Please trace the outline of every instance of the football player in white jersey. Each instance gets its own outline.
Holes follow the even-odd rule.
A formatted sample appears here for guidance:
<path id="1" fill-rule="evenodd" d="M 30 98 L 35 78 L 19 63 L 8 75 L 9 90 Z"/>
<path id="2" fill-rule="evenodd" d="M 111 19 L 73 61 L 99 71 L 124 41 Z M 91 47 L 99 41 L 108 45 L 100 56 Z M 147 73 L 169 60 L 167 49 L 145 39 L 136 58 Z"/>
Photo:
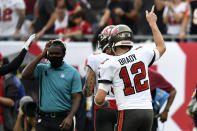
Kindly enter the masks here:
<path id="1" fill-rule="evenodd" d="M 148 68 L 154 61 L 158 59 L 162 56 L 166 49 L 164 41 L 162 36 L 158 28 L 156 23 L 157 17 L 154 13 L 154 5 L 150 12 L 146 11 L 146 18 L 152 31 L 156 47 L 157 48 L 151 49 L 143 47 L 134 49 L 132 41 L 133 35 L 132 31 L 128 26 L 124 25 L 118 25 L 113 28 L 110 38 L 110 47 L 114 55 L 109 58 L 105 63 L 100 66 L 99 75 L 99 88 L 95 97 L 95 104 L 101 107 L 105 107 L 109 106 L 109 102 L 105 100 L 105 98 L 109 90 L 113 87 L 114 92 L 118 109 L 118 118 L 116 127 L 116 131 L 150 131 L 151 129 L 153 118 L 153 111 L 152 102 L 149 83 L 148 72 Z"/>
<path id="2" fill-rule="evenodd" d="M 0 32 L 1 36 L 8 36 L 15 35 L 19 35 L 20 30 L 25 19 L 25 4 L 23 0 L 0 0 Z"/>
<path id="3" fill-rule="evenodd" d="M 95 96 L 98 89 L 98 68 L 101 63 L 107 60 L 110 56 L 109 54 L 111 54 L 110 48 L 108 46 L 108 39 L 111 33 L 111 31 L 115 26 L 113 25 L 111 25 L 104 28 L 99 36 L 99 45 L 102 50 L 103 53 L 94 53 L 89 56 L 87 62 L 87 68 L 88 66 L 87 72 L 86 83 L 84 89 L 84 94 L 87 96 L 91 96 L 94 91 L 94 96 Z M 115 125 L 117 120 L 117 115 L 116 117 L 117 112 L 117 108 L 115 99 L 114 95 L 111 90 L 108 93 L 107 97 L 106 95 L 106 100 L 108 100 L 110 104 L 110 106 L 104 109 L 101 108 L 96 105 L 94 105 L 94 129 L 97 131 L 113 131 Z"/>

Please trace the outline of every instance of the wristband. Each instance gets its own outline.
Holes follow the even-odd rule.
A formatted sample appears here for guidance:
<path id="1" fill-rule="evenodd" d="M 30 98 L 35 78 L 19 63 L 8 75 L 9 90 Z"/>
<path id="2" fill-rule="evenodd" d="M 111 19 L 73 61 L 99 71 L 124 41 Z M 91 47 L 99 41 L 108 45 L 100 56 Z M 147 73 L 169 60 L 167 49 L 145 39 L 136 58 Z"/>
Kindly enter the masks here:
<path id="1" fill-rule="evenodd" d="M 104 104 L 100 105 L 95 102 L 95 104 L 101 108 L 104 108 L 109 107 L 109 102 L 107 101 L 105 101 Z"/>

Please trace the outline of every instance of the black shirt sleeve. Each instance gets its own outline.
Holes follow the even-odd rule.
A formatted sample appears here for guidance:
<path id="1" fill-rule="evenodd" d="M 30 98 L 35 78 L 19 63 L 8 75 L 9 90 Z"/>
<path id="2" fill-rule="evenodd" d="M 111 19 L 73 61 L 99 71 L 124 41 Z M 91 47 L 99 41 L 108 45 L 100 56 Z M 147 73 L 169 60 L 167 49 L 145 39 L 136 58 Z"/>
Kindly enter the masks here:
<path id="1" fill-rule="evenodd" d="M 45 2 L 43 1 L 44 2 L 43 5 L 45 9 L 45 10 L 47 13 L 48 14 L 52 14 L 55 10 L 55 5 L 54 0 L 45 0 Z"/>
<path id="2" fill-rule="evenodd" d="M 4 75 L 10 72 L 17 70 L 22 63 L 27 52 L 27 50 L 26 49 L 22 49 L 22 50 L 18 56 L 8 64 L 4 65 L 1 67 L 0 68 L 0 76 Z"/>

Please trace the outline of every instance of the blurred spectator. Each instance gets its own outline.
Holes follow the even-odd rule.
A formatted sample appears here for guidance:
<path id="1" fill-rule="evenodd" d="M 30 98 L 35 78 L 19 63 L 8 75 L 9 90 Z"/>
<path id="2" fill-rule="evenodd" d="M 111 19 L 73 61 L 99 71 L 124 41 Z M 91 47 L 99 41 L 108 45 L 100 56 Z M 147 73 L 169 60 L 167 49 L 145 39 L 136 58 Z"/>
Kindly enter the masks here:
<path id="1" fill-rule="evenodd" d="M 166 34 L 167 28 L 166 30 L 166 25 L 163 21 L 163 14 L 165 6 L 167 6 L 168 3 L 170 3 L 166 0 L 154 0 L 154 3 L 156 7 L 155 9 L 155 13 L 157 16 L 157 23 L 158 27 L 160 30 L 162 34 Z"/>
<path id="2" fill-rule="evenodd" d="M 35 6 L 36 6 L 35 8 L 37 9 L 38 15 L 32 23 L 29 28 L 31 31 L 37 33 L 37 36 L 38 38 L 44 34 L 54 34 L 54 23 L 56 19 L 55 8 L 55 1 L 53 0 L 38 0 Z"/>
<path id="3" fill-rule="evenodd" d="M 150 88 L 153 101 L 155 99 L 156 89 L 157 88 L 161 89 L 169 93 L 170 95 L 167 101 L 167 103 L 163 111 L 160 114 L 160 108 L 161 108 L 160 106 L 158 110 L 156 110 L 154 109 L 155 116 L 153 122 L 152 131 L 157 131 L 158 125 L 158 118 L 160 118 L 161 122 L 163 122 L 167 121 L 168 115 L 168 113 L 173 102 L 176 94 L 176 90 L 162 75 L 155 71 L 149 68 L 148 71 L 150 83 Z"/>
<path id="4" fill-rule="evenodd" d="M 68 11 L 65 6 L 64 0 L 58 0 L 56 4 L 57 4 L 56 7 L 56 13 L 57 17 L 55 23 L 55 33 L 56 31 L 57 30 L 58 30 L 62 28 L 65 28 L 67 26 L 68 22 Z"/>
<path id="5" fill-rule="evenodd" d="M 94 35 L 92 40 L 93 50 L 95 50 L 97 46 L 98 36 L 105 27 L 107 25 L 108 25 L 115 24 L 113 25 L 121 24 L 125 24 L 129 26 L 136 35 L 138 30 L 138 29 L 137 25 L 140 14 L 139 12 L 141 8 L 142 4 L 142 0 L 134 0 L 130 1 L 126 0 L 111 0 L 111 1 L 108 6 L 109 7 L 104 10 L 104 13 L 100 20 L 100 21 Z M 143 14 L 145 14 L 144 11 Z M 146 21 L 146 19 L 143 20 Z M 144 25 L 139 25 L 142 26 Z M 111 20 L 113 21 L 110 21 Z"/>
<path id="6" fill-rule="evenodd" d="M 186 3 L 181 0 L 170 0 L 170 1 L 166 6 L 163 13 L 163 20 L 165 24 L 166 22 L 167 26 L 167 34 L 172 35 L 179 35 L 181 32 L 182 24 L 181 26 L 183 18 L 185 9 L 186 7 Z"/>
<path id="7" fill-rule="evenodd" d="M 74 22 L 78 25 L 76 26 L 80 26 L 79 27 L 82 32 L 82 33 L 87 35 L 88 34 L 92 34 L 93 33 L 91 24 L 90 23 L 86 21 L 86 16 L 84 11 L 82 10 L 79 11 L 74 14 Z"/>
<path id="8" fill-rule="evenodd" d="M 139 17 L 139 11 L 141 7 L 142 2 L 140 1 L 142 0 L 136 0 L 132 2 L 130 1 L 116 0 L 112 0 L 109 4 L 108 8 L 109 8 L 111 15 L 112 21 L 114 25 L 120 24 L 124 24 L 130 27 L 134 33 L 135 35 L 137 32 L 137 21 Z"/>
<path id="9" fill-rule="evenodd" d="M 18 114 L 17 119 L 15 124 L 14 129 L 13 131 L 35 131 L 36 129 L 36 113 L 37 105 L 30 96 L 23 96 L 25 97 L 21 98 L 20 102 L 19 106 L 20 105 Z"/>
<path id="10" fill-rule="evenodd" d="M 25 19 L 25 4 L 23 0 L 0 0 L 0 31 L 1 37 L 5 37 L 6 38 L 0 38 L 1 39 L 5 40 L 8 39 L 6 36 L 18 36 L 20 34 L 20 30 L 22 26 Z"/>
<path id="11" fill-rule="evenodd" d="M 64 0 L 66 4 L 65 4 L 67 9 L 70 11 L 71 11 L 75 12 L 80 10 L 81 9 L 80 2 L 79 0 Z"/>
<path id="12" fill-rule="evenodd" d="M 182 35 L 180 36 L 183 40 L 186 36 L 186 31 L 189 23 L 190 27 L 189 25 L 190 28 L 189 29 L 189 34 L 193 35 L 197 35 L 197 29 L 196 31 L 197 25 L 197 1 L 195 0 L 187 0 L 187 7 L 185 11 L 183 23 L 182 30 Z M 197 41 L 197 39 L 189 39 L 189 41 Z"/>
<path id="13" fill-rule="evenodd" d="M 74 21 L 74 14 L 70 14 L 72 15 L 69 15 L 68 20 L 68 24 L 66 28 L 61 28 L 57 30 L 56 29 L 56 34 L 63 34 L 63 41 L 69 41 L 67 42 L 72 41 L 77 41 L 82 40 L 82 32 L 79 27 L 78 27 Z"/>
<path id="14" fill-rule="evenodd" d="M 105 25 L 103 24 L 106 24 L 101 22 L 106 22 L 108 18 L 108 16 L 106 15 L 110 15 L 108 10 L 107 9 L 108 3 L 109 5 L 110 0 L 98 0 L 100 1 L 94 0 L 84 0 L 80 2 L 81 7 L 82 7 L 84 11 L 85 9 L 86 16 L 89 16 L 85 19 L 92 24 L 93 31 L 95 34 L 97 26 L 100 26 L 98 27 Z M 105 14 L 104 16 L 102 15 Z M 105 18 L 106 16 L 107 18 Z M 103 19 L 105 20 L 102 20 Z"/>
<path id="15" fill-rule="evenodd" d="M 140 16 L 138 22 L 137 21 L 138 33 L 136 34 L 145 35 L 152 35 L 151 30 L 149 27 L 149 25 L 147 21 L 146 20 L 146 16 L 144 12 L 147 10 L 150 10 L 151 9 L 153 4 L 154 4 L 154 1 L 152 0 L 141 0 L 141 7 L 139 12 Z M 155 9 L 155 15 L 157 12 L 155 7 Z M 158 24 L 158 21 L 157 22 Z"/>
<path id="16" fill-rule="evenodd" d="M 26 13 L 26 19 L 31 20 L 29 21 L 33 21 L 34 17 L 34 7 L 37 0 L 24 0 L 26 7 L 25 15 Z"/>
<path id="17" fill-rule="evenodd" d="M 85 12 L 82 10 L 79 11 L 74 14 L 74 21 L 77 25 L 78 26 L 80 31 L 81 31 L 82 35 L 86 35 L 93 34 L 92 27 L 92 25 L 88 22 L 86 20 Z M 85 40 L 85 38 L 82 39 Z"/>

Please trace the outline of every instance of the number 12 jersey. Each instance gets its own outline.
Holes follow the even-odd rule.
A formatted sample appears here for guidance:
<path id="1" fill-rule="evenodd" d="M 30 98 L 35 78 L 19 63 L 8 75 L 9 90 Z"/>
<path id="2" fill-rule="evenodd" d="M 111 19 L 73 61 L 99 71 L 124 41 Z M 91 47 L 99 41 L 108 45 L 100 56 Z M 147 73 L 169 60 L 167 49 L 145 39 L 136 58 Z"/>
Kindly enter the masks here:
<path id="1" fill-rule="evenodd" d="M 148 71 L 148 67 L 153 64 L 155 60 L 159 59 L 159 53 L 157 49 L 153 49 L 142 47 L 140 47 L 135 49 L 133 48 L 131 49 L 127 52 L 123 54 L 116 56 L 110 57 L 105 63 L 100 65 L 99 74 L 99 78 L 98 82 L 101 83 L 107 83 L 112 84 L 113 90 L 115 95 L 116 101 L 118 108 L 118 110 L 133 109 L 152 109 L 152 101 L 149 84 Z M 111 90 L 105 87 L 103 87 L 99 88 L 107 92 Z"/>

